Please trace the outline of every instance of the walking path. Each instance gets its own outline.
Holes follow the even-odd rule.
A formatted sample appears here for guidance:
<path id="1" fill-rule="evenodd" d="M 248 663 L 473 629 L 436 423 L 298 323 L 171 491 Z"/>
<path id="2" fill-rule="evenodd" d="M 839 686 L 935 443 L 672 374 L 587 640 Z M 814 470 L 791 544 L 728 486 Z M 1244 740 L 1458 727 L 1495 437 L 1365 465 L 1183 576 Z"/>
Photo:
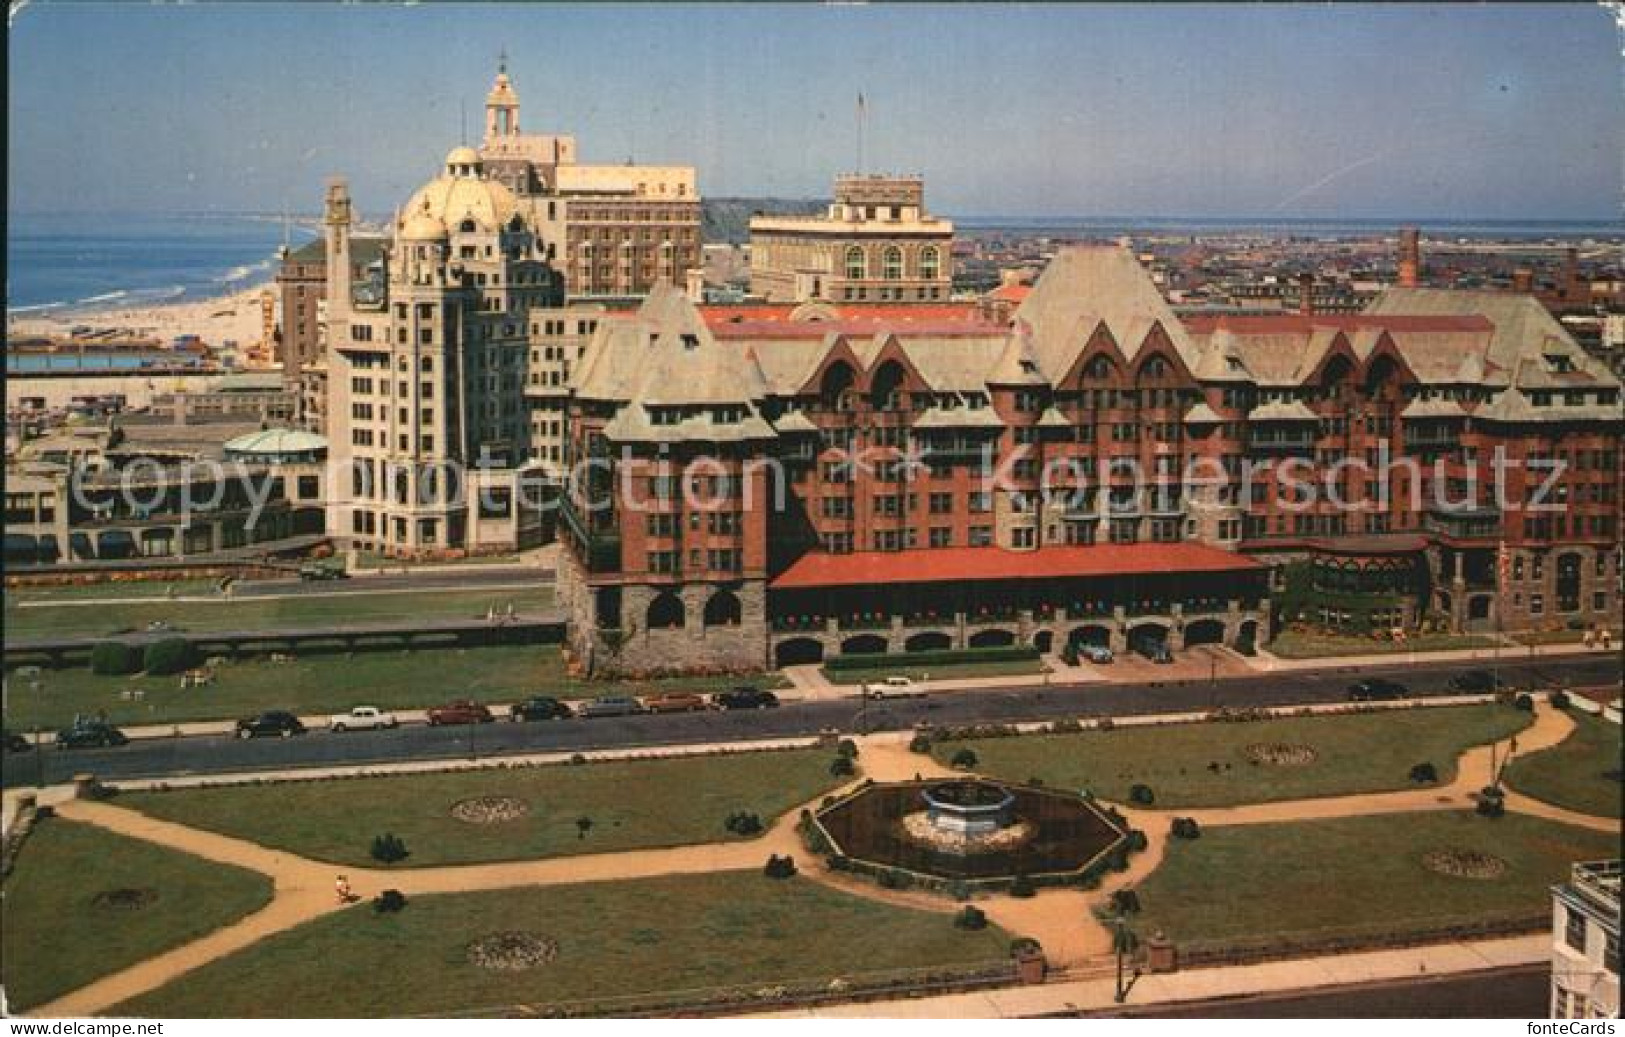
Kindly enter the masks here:
<path id="1" fill-rule="evenodd" d="M 1617 654 L 1620 641 L 1616 638 L 1613 650 L 1576 643 L 1528 645 L 1509 640 L 1500 648 L 1488 647 L 1426 651 L 1399 651 L 1368 653 L 1360 655 L 1333 655 L 1296 659 L 1277 656 L 1263 649 L 1258 650 L 1253 660 L 1254 668 L 1267 673 L 1308 670 L 1354 669 L 1375 666 L 1390 666 L 1428 663 L 1513 661 L 1538 657 Z"/>
<path id="2" fill-rule="evenodd" d="M 178 975 L 296 925 L 342 909 L 331 892 L 336 866 L 152 817 L 104 802 L 73 800 L 57 805 L 60 815 L 219 862 L 250 868 L 273 878 L 275 893 L 268 906 L 207 936 L 110 975 L 35 1010 L 48 1017 L 91 1015 L 154 989 Z M 802 847 L 796 828 L 799 810 L 790 810 L 761 839 L 535 860 L 415 869 L 346 869 L 352 889 L 363 899 L 391 887 L 409 896 L 759 868 L 769 853 L 796 855 L 807 877 L 859 895 L 941 912 L 957 910 L 952 902 L 923 893 L 886 891 L 847 875 L 832 874 Z M 1098 972 L 1111 949 L 1108 930 L 1092 921 L 1091 909 L 1114 890 L 1143 880 L 1163 860 L 1171 811 L 1124 810 L 1131 823 L 1145 831 L 1149 846 L 1098 890 L 1046 890 L 1029 899 L 998 897 L 979 902 L 991 920 L 1012 932 L 1038 939 L 1055 967 L 1077 973 Z M 1182 811 L 1206 826 L 1462 808 L 1489 779 L 1491 747 L 1472 748 L 1461 756 L 1454 782 L 1443 788 Z M 1288 989 L 1344 980 L 1331 978 L 1359 965 L 1360 955 L 1338 957 L 1144 978 L 1134 1000 L 1214 996 L 1227 990 Z M 924 1014 L 1028 1014 L 1064 1010 L 1071 1005 L 1106 1005 L 1100 978 L 1075 983 L 905 1002 Z M 954 774 L 929 756 L 908 751 L 909 733 L 889 733 L 858 738 L 865 779 L 889 781 Z M 1411 976 L 1417 961 L 1434 968 L 1485 968 L 1491 943 L 1446 946 L 1368 955 L 1371 975 L 1386 975 L 1402 967 Z M 1516 736 L 1521 753 L 1556 745 L 1576 727 L 1570 717 L 1544 703 L 1538 705 L 1534 723 Z M 1583 816 L 1509 792 L 1507 808 L 1601 831 L 1618 831 L 1618 819 Z M 905 1011 L 886 1004 L 822 1010 L 828 1014 L 885 1015 Z M 1504 743 L 1494 750 L 1498 761 L 1509 751 Z"/>

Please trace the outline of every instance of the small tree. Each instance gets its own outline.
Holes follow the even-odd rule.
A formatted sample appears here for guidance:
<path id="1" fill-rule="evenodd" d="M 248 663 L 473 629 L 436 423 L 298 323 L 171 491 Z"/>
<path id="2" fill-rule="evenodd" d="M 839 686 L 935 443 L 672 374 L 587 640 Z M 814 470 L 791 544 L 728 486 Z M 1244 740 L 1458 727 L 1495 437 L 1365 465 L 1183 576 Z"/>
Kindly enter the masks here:
<path id="1" fill-rule="evenodd" d="M 729 815 L 725 821 L 725 829 L 734 834 L 747 837 L 760 833 L 763 829 L 763 824 L 757 814 L 743 811 L 738 811 Z"/>
<path id="2" fill-rule="evenodd" d="M 1435 765 L 1430 762 L 1423 762 L 1415 765 L 1410 769 L 1409 780 L 1414 783 L 1436 783 L 1439 779 Z"/>
<path id="3" fill-rule="evenodd" d="M 183 638 L 167 638 L 148 645 L 145 649 L 143 657 L 143 667 L 148 674 L 161 676 L 179 673 L 192 667 L 195 662 L 195 653 L 192 645 Z"/>
<path id="4" fill-rule="evenodd" d="M 1150 786 L 1143 784 L 1136 784 L 1131 787 L 1129 794 L 1130 801 L 1140 806 L 1151 806 L 1155 801 L 1154 792 Z"/>
<path id="5" fill-rule="evenodd" d="M 797 873 L 793 858 L 789 855 L 770 855 L 764 867 L 764 875 L 769 878 L 780 879 L 787 879 L 792 877 Z"/>
<path id="6" fill-rule="evenodd" d="M 389 889 L 381 892 L 372 902 L 374 912 L 379 914 L 396 913 L 402 910 L 406 905 L 407 901 L 403 894 L 397 889 Z"/>
<path id="7" fill-rule="evenodd" d="M 855 767 L 851 758 L 843 755 L 838 755 L 830 762 L 829 773 L 834 777 L 849 777 L 855 774 Z"/>
<path id="8" fill-rule="evenodd" d="M 954 769 L 967 770 L 975 768 L 979 762 L 978 757 L 974 750 L 967 747 L 957 750 L 951 759 L 950 764 Z"/>
<path id="9" fill-rule="evenodd" d="M 1534 701 L 1531 695 L 1527 693 L 1519 693 L 1514 701 L 1514 705 L 1518 710 L 1526 712 L 1532 712 L 1534 708 Z"/>
<path id="10" fill-rule="evenodd" d="M 1148 842 L 1146 835 L 1142 830 L 1130 828 L 1126 834 L 1125 848 L 1127 852 L 1142 852 L 1147 848 Z"/>
<path id="11" fill-rule="evenodd" d="M 954 917 L 954 924 L 956 928 L 969 931 L 978 931 L 987 928 L 987 918 L 984 912 L 975 906 L 966 904 Z"/>
<path id="12" fill-rule="evenodd" d="M 850 759 L 854 759 L 858 757 L 859 753 L 859 749 L 855 741 L 849 738 L 845 738 L 840 740 L 837 747 L 837 753 L 841 756 Z"/>
<path id="13" fill-rule="evenodd" d="M 139 672 L 142 668 L 143 652 L 137 647 L 123 642 L 107 641 L 94 646 L 91 656 L 91 668 L 93 673 L 100 675 L 127 675 Z"/>
<path id="14" fill-rule="evenodd" d="M 1548 699 L 1551 706 L 1556 709 L 1565 710 L 1569 708 L 1571 704 L 1571 699 L 1567 692 L 1561 689 L 1557 689 L 1550 692 Z"/>
<path id="15" fill-rule="evenodd" d="M 1171 824 L 1171 835 L 1176 838 L 1188 840 L 1193 840 L 1200 837 L 1200 828 L 1196 819 L 1188 817 L 1176 817 Z"/>
<path id="16" fill-rule="evenodd" d="M 400 862 L 409 856 L 409 852 L 401 839 L 392 833 L 385 833 L 374 837 L 369 853 L 373 859 L 385 864 L 392 864 Z"/>
<path id="17" fill-rule="evenodd" d="M 1113 910 L 1120 916 L 1138 913 L 1141 909 L 1141 904 L 1136 890 L 1126 887 L 1114 891 L 1111 895 L 1110 899 Z"/>
<path id="18" fill-rule="evenodd" d="M 929 735 L 922 732 L 914 735 L 909 744 L 909 751 L 918 754 L 928 754 L 932 751 L 933 742 Z"/>

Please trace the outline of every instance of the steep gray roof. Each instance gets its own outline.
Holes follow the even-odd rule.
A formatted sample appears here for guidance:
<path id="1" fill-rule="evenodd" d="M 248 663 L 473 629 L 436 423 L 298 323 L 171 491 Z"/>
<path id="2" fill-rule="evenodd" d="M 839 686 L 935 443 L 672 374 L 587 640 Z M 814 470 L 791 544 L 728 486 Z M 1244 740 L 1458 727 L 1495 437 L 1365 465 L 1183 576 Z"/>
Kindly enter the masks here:
<path id="1" fill-rule="evenodd" d="M 1037 345 L 1037 359 L 1043 369 L 1059 376 L 1068 370 L 1097 326 L 1104 323 L 1126 357 L 1134 359 L 1153 324 L 1160 324 L 1176 352 L 1189 367 L 1198 359 L 1184 328 L 1138 261 L 1128 250 L 1115 246 L 1090 245 L 1066 247 L 1055 256 L 1015 313 L 1015 320 L 1030 323 Z"/>

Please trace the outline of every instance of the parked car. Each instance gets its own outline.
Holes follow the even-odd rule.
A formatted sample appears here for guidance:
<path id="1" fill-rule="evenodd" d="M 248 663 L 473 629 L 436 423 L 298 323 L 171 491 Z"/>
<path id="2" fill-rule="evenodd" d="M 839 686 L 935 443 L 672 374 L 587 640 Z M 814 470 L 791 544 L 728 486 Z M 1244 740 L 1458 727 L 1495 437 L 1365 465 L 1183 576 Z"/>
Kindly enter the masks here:
<path id="1" fill-rule="evenodd" d="M 307 565 L 299 568 L 299 576 L 301 580 L 310 581 L 326 581 L 347 579 L 349 574 L 342 569 L 320 565 Z"/>
<path id="2" fill-rule="evenodd" d="M 741 686 L 713 695 L 712 704 L 724 710 L 774 708 L 779 706 L 779 700 L 773 692 L 747 686 Z"/>
<path id="3" fill-rule="evenodd" d="M 1164 640 L 1159 636 L 1147 633 L 1143 633 L 1130 636 L 1130 646 L 1133 651 L 1157 664 L 1170 664 L 1174 662 L 1174 656 Z"/>
<path id="4" fill-rule="evenodd" d="M 400 723 L 394 714 L 369 706 L 358 706 L 346 713 L 333 715 L 330 719 L 331 730 L 338 733 L 354 730 L 393 729 Z"/>
<path id="5" fill-rule="evenodd" d="M 1451 678 L 1448 685 L 1453 689 L 1464 692 L 1492 692 L 1506 685 L 1489 671 L 1479 669 L 1464 672 Z"/>
<path id="6" fill-rule="evenodd" d="M 643 706 L 649 713 L 674 713 L 703 711 L 710 707 L 701 695 L 689 692 L 670 692 L 643 698 Z"/>
<path id="7" fill-rule="evenodd" d="M 1351 684 L 1348 689 L 1348 700 L 1353 701 L 1393 700 L 1408 697 L 1409 690 L 1402 684 L 1382 678 L 1369 678 Z"/>
<path id="8" fill-rule="evenodd" d="M 14 732 L 0 731 L 0 750 L 7 752 L 26 752 L 34 749 L 34 743 L 22 735 Z"/>
<path id="9" fill-rule="evenodd" d="M 1102 645 L 1084 643 L 1078 646 L 1077 653 L 1083 659 L 1095 664 L 1107 664 L 1114 662 L 1115 656 L 1109 647 Z"/>
<path id="10" fill-rule="evenodd" d="M 305 732 L 305 727 L 298 717 L 288 711 L 267 711 L 256 716 L 238 721 L 236 725 L 236 738 L 247 739 L 263 735 L 287 738 Z"/>
<path id="11" fill-rule="evenodd" d="M 886 699 L 916 697 L 923 694 L 909 677 L 893 675 L 876 682 L 868 682 L 863 685 L 862 693 L 865 698 L 876 700 Z"/>
<path id="12" fill-rule="evenodd" d="M 577 715 L 584 718 L 626 716 L 639 714 L 645 711 L 638 699 L 627 696 L 605 696 L 590 700 L 577 708 Z"/>
<path id="13" fill-rule="evenodd" d="M 128 737 L 116 727 L 101 721 L 77 721 L 74 725 L 57 733 L 55 743 L 58 749 L 87 748 L 102 748 L 123 746 L 129 742 Z"/>
<path id="14" fill-rule="evenodd" d="M 534 696 L 512 706 L 510 712 L 510 721 L 533 721 L 568 718 L 575 714 L 567 703 L 551 697 L 543 696 Z"/>
<path id="15" fill-rule="evenodd" d="M 491 722 L 494 718 L 489 709 L 481 703 L 469 700 L 456 700 L 446 704 L 432 708 L 427 711 L 427 722 L 431 726 L 471 724 Z"/>

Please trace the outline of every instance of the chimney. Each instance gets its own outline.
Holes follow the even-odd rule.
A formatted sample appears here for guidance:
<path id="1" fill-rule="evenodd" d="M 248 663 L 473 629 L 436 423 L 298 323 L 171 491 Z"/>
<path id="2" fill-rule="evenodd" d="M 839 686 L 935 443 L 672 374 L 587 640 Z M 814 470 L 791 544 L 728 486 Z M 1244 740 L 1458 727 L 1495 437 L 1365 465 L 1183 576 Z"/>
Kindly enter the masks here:
<path id="1" fill-rule="evenodd" d="M 1311 316 L 1315 313 L 1313 297 L 1313 292 L 1315 281 L 1314 273 L 1305 272 L 1300 274 L 1298 278 L 1299 286 L 1299 313 L 1304 316 Z"/>
<path id="2" fill-rule="evenodd" d="M 1525 267 L 1521 267 L 1514 270 L 1512 280 L 1512 287 L 1514 292 L 1520 294 L 1531 294 L 1533 289 L 1533 269 Z"/>
<path id="3" fill-rule="evenodd" d="M 1401 227 L 1399 239 L 1398 282 L 1400 287 L 1413 288 L 1418 286 L 1421 260 L 1418 229 L 1413 226 Z"/>

